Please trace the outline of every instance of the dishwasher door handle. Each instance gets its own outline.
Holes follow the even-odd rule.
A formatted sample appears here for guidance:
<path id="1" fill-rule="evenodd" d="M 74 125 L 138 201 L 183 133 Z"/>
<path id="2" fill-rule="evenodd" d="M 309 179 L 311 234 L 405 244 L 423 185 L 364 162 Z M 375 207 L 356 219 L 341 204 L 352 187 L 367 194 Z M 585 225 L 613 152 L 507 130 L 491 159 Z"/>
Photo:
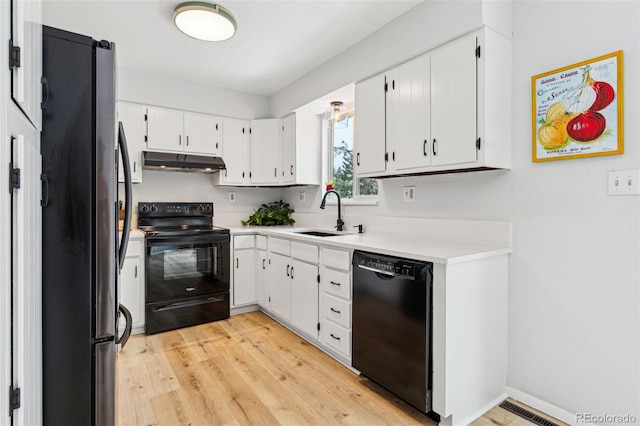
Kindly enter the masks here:
<path id="1" fill-rule="evenodd" d="M 370 267 L 358 264 L 357 267 L 365 270 L 373 272 L 379 274 L 391 277 L 397 277 L 405 279 L 414 281 L 415 277 L 414 276 L 410 276 L 398 274 L 393 272 L 385 271 Z"/>

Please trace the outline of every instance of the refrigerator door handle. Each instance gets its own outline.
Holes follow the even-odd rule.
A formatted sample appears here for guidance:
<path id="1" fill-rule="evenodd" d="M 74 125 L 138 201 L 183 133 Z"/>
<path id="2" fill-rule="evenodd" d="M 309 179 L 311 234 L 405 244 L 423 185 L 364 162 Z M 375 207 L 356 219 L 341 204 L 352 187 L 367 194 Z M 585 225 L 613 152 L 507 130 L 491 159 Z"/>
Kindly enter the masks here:
<path id="1" fill-rule="evenodd" d="M 119 148 L 122 157 L 125 185 L 125 200 L 124 204 L 125 208 L 125 214 L 121 241 L 118 253 L 119 265 L 120 270 L 123 268 L 128 244 L 130 232 L 132 205 L 132 186 L 131 169 L 129 161 L 129 156 L 127 148 L 126 138 L 122 122 L 119 122 L 118 140 Z"/>
<path id="2" fill-rule="evenodd" d="M 132 317 L 130 311 L 123 305 L 119 303 L 119 311 L 124 316 L 126 321 L 125 326 L 123 333 L 115 342 L 115 344 L 121 344 L 121 349 L 124 348 L 131 334 L 132 328 Z"/>

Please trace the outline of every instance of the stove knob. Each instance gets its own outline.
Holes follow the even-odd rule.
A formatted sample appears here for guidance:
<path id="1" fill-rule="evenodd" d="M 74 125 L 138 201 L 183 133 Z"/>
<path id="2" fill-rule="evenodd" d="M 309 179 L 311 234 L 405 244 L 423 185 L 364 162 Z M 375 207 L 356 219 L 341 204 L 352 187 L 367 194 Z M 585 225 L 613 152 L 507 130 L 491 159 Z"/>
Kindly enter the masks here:
<path id="1" fill-rule="evenodd" d="M 203 212 L 205 209 L 203 205 L 198 205 L 197 209 L 198 209 L 199 212 Z"/>
<path id="2" fill-rule="evenodd" d="M 210 205 L 206 205 L 205 210 L 205 211 L 209 213 L 210 212 L 212 211 L 212 206 Z"/>
<path id="3" fill-rule="evenodd" d="M 156 205 L 152 205 L 150 208 L 150 210 L 153 214 L 154 213 L 158 211 L 158 207 Z"/>
<path id="4" fill-rule="evenodd" d="M 149 207 L 145 204 L 141 206 L 140 211 L 143 213 L 147 213 L 149 211 Z"/>

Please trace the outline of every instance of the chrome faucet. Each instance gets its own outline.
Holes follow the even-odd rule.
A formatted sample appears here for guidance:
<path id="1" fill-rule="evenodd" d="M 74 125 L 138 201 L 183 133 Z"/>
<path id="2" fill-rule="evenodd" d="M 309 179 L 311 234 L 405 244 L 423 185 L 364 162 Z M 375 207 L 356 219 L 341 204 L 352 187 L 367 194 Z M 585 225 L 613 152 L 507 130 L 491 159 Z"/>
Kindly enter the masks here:
<path id="1" fill-rule="evenodd" d="M 344 222 L 342 221 L 341 216 L 341 201 L 340 196 L 338 192 L 334 190 L 329 190 L 324 194 L 320 207 L 320 209 L 325 209 L 326 201 L 326 199 L 329 193 L 335 193 L 337 197 L 338 201 L 338 216 L 337 223 L 336 227 L 337 231 L 343 231 Z"/>

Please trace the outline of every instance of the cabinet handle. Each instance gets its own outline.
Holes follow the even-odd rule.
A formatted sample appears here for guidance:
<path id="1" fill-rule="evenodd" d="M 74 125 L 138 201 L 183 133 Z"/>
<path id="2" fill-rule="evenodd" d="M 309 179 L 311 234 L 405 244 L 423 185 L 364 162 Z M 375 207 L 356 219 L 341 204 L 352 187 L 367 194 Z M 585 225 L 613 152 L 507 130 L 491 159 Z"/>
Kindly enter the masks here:
<path id="1" fill-rule="evenodd" d="M 225 170 L 225 177 L 229 176 L 228 175 L 228 173 L 226 169 Z"/>
<path id="2" fill-rule="evenodd" d="M 220 148 L 219 147 L 219 143 L 217 141 L 215 147 L 216 145 L 216 149 Z"/>
<path id="3" fill-rule="evenodd" d="M 392 89 L 395 90 L 395 80 L 392 80 Z"/>
<path id="4" fill-rule="evenodd" d="M 434 156 L 437 155 L 437 151 L 436 146 L 437 143 L 435 138 L 434 137 L 432 147 L 432 151 Z"/>
<path id="5" fill-rule="evenodd" d="M 236 268 L 239 268 L 239 258 L 236 258 Z"/>
<path id="6" fill-rule="evenodd" d="M 182 142 L 181 141 L 181 135 L 179 135 L 179 144 L 180 146 Z"/>
<path id="7" fill-rule="evenodd" d="M 427 156 L 427 143 L 428 143 L 426 139 L 425 139 L 423 143 L 423 152 L 424 156 Z"/>
<path id="8" fill-rule="evenodd" d="M 357 153 L 356 158 L 356 163 L 359 167 L 360 165 L 360 153 Z"/>
<path id="9" fill-rule="evenodd" d="M 395 151 L 393 151 L 392 154 L 392 161 L 396 162 L 395 161 Z"/>
<path id="10" fill-rule="evenodd" d="M 138 276 L 138 267 L 136 264 L 135 268 L 134 277 L 137 278 Z"/>
<path id="11" fill-rule="evenodd" d="M 217 123 L 215 127 L 217 131 L 218 129 L 219 131 L 219 126 Z M 217 148 L 217 143 L 216 146 Z"/>
<path id="12" fill-rule="evenodd" d="M 274 177 L 278 178 L 277 177 L 277 168 L 274 168 Z"/>
<path id="13" fill-rule="evenodd" d="M 290 272 L 292 280 L 294 278 L 294 274 L 293 273 L 294 269 L 292 265 Z"/>
<path id="14" fill-rule="evenodd" d="M 265 259 L 262 259 L 262 268 L 263 270 L 266 269 L 265 264 Z"/>
<path id="15" fill-rule="evenodd" d="M 333 339 L 340 341 L 338 340 L 341 340 L 340 337 L 335 336 L 332 332 L 330 335 Z"/>
<path id="16" fill-rule="evenodd" d="M 243 178 L 245 178 L 245 172 L 243 172 L 242 175 Z"/>
<path id="17" fill-rule="evenodd" d="M 249 173 L 249 177 L 252 178 L 252 173 L 251 170 Z"/>
<path id="18" fill-rule="evenodd" d="M 293 177 L 293 165 L 291 165 L 290 168 L 290 173 Z"/>
<path id="19" fill-rule="evenodd" d="M 289 278 L 290 275 L 290 271 L 289 273 L 290 269 L 290 265 L 287 265 L 286 273 Z"/>
<path id="20" fill-rule="evenodd" d="M 330 280 L 330 284 L 338 286 L 341 286 L 341 284 L 337 282 L 331 281 Z"/>
<path id="21" fill-rule="evenodd" d="M 133 171 L 135 174 L 136 170 L 136 163 L 138 162 L 134 161 L 133 166 Z"/>
<path id="22" fill-rule="evenodd" d="M 189 136 L 186 136 L 186 146 L 189 146 Z"/>
<path id="23" fill-rule="evenodd" d="M 337 310 L 332 307 L 330 309 L 331 311 L 336 313 L 339 314 L 342 312 L 338 310 Z"/>

